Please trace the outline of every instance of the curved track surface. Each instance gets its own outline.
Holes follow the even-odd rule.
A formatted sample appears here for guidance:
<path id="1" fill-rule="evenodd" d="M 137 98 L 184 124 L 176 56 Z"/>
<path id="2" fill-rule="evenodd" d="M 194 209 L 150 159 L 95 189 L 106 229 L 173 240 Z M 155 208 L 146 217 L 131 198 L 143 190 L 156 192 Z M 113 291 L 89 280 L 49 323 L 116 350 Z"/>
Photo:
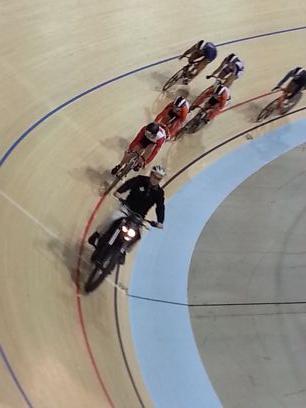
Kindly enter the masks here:
<path id="1" fill-rule="evenodd" d="M 186 16 L 186 5 L 175 2 L 155 3 L 131 1 L 126 3 L 58 1 L 51 3 L 34 0 L 30 3 L 11 1 L 1 6 L 1 26 L 0 53 L 1 57 L 0 148 L 1 159 L 0 180 L 1 299 L 0 406 L 67 407 L 121 407 L 152 406 L 151 398 L 143 383 L 130 333 L 126 295 L 109 281 L 91 296 L 84 297 L 75 283 L 79 274 L 79 285 L 88 271 L 89 248 L 82 246 L 85 228 L 99 200 L 98 193 L 107 171 L 119 159 L 128 141 L 144 123 L 151 119 L 179 89 L 175 89 L 166 95 L 160 94 L 161 85 L 180 66 L 176 60 L 142 70 L 138 68 L 170 58 L 203 36 L 220 44 L 219 60 L 233 50 L 245 60 L 247 68 L 245 74 L 233 87 L 233 104 L 268 92 L 278 79 L 293 66 L 306 63 L 305 56 L 300 54 L 305 42 L 305 31 L 301 29 L 237 42 L 229 41 L 305 26 L 305 5 L 299 1 L 267 3 L 259 0 L 248 6 L 246 2 L 221 0 L 217 6 L 207 2 L 191 1 Z M 259 109 L 268 101 L 268 97 L 225 113 L 203 132 L 165 147 L 159 158 L 168 168 L 169 178 L 196 157 L 226 139 L 250 127 Z M 240 139 L 195 164 L 169 185 L 166 193 L 170 196 L 208 164 L 245 140 Z M 90 227 L 103 222 L 115 206 L 111 198 L 107 197 L 96 213 Z M 187 89 L 190 99 L 208 85 L 203 74 Z M 132 258 L 115 279 L 127 287 Z M 303 113 L 297 114 L 269 124 L 264 132 L 301 117 Z M 259 138 L 263 131 L 259 129 L 252 135 Z M 133 75 L 121 77 L 122 73 L 131 71 Z M 78 261 L 82 247 L 82 262 Z"/>

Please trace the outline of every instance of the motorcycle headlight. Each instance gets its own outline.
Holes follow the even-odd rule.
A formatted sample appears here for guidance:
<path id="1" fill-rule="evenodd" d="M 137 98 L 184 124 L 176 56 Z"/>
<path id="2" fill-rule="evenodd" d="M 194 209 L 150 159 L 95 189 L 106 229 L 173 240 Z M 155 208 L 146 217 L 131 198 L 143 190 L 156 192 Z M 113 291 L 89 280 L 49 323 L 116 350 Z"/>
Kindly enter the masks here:
<path id="1" fill-rule="evenodd" d="M 125 239 L 129 240 L 135 237 L 136 236 L 136 232 L 133 228 L 129 228 L 125 225 L 122 226 L 122 231 L 127 235 Z"/>
<path id="2" fill-rule="evenodd" d="M 136 234 L 135 230 L 130 228 L 127 232 L 127 235 L 132 238 L 134 238 Z"/>

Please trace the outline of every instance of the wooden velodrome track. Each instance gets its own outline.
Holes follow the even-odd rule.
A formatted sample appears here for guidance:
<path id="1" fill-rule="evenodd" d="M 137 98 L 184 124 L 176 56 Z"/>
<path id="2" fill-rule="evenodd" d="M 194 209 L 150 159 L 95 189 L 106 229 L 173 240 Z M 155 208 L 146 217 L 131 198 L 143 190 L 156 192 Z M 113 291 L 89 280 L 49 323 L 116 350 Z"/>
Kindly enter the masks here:
<path id="1" fill-rule="evenodd" d="M 135 357 L 130 334 L 126 294 L 111 283 L 114 276 L 92 295 L 85 297 L 76 289 L 75 280 L 86 274 L 86 262 L 81 263 L 79 257 L 86 261 L 90 249 L 83 246 L 84 230 L 99 199 L 99 189 L 107 170 L 117 163 L 129 139 L 164 106 L 178 87 L 165 96 L 160 93 L 161 85 L 181 64 L 177 61 L 169 61 L 106 84 L 61 107 L 73 97 L 122 74 L 176 55 L 201 38 L 219 43 L 305 26 L 306 2 L 221 0 L 216 2 L 193 0 L 189 2 L 107 1 L 12 1 L 1 3 L 0 76 L 1 98 L 0 145 L 1 167 L 0 175 L 1 303 L 0 407 L 122 407 L 153 406 L 143 383 Z M 268 92 L 289 69 L 298 65 L 306 65 L 305 30 L 300 29 L 228 44 L 220 47 L 217 63 L 233 50 L 246 62 L 246 74 L 232 86 L 232 104 L 237 104 Z M 157 160 L 167 165 L 169 178 L 200 154 L 227 139 L 253 126 L 256 113 L 268 101 L 268 97 L 242 105 L 223 114 L 208 128 L 192 137 L 165 146 Z M 246 140 L 243 136 L 214 152 L 188 169 L 166 188 L 168 197 L 208 163 Z M 117 204 L 108 196 L 100 206 L 90 228 L 106 219 Z M 252 132 L 253 137 L 305 115 L 302 111 Z M 191 99 L 209 84 L 203 74 L 187 88 Z M 127 287 L 132 259 L 128 259 L 128 265 L 120 272 L 119 281 Z"/>

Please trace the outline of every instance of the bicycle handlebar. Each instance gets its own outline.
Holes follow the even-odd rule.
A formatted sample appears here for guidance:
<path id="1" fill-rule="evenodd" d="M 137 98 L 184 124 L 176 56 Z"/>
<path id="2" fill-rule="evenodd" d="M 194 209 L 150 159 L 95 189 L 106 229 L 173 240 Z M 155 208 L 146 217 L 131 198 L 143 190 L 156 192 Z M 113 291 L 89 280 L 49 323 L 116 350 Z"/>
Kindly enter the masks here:
<path id="1" fill-rule="evenodd" d="M 210 78 L 214 78 L 220 81 L 221 83 L 222 81 L 223 80 L 218 77 L 214 75 L 206 75 L 209 76 L 209 80 Z"/>

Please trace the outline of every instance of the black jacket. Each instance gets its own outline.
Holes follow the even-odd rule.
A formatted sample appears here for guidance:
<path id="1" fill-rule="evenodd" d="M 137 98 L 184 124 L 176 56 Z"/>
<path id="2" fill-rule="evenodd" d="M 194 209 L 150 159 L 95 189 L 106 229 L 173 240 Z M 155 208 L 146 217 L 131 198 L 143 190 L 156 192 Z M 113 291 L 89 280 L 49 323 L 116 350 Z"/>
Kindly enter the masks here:
<path id="1" fill-rule="evenodd" d="M 126 205 L 133 211 L 145 217 L 150 208 L 154 205 L 156 205 L 156 213 L 157 219 L 159 223 L 163 223 L 164 221 L 165 208 L 164 203 L 164 191 L 159 185 L 155 186 L 152 185 L 149 180 L 149 177 L 140 175 L 130 179 L 120 186 L 117 191 L 120 193 L 123 193 L 130 190 L 126 200 Z"/>

